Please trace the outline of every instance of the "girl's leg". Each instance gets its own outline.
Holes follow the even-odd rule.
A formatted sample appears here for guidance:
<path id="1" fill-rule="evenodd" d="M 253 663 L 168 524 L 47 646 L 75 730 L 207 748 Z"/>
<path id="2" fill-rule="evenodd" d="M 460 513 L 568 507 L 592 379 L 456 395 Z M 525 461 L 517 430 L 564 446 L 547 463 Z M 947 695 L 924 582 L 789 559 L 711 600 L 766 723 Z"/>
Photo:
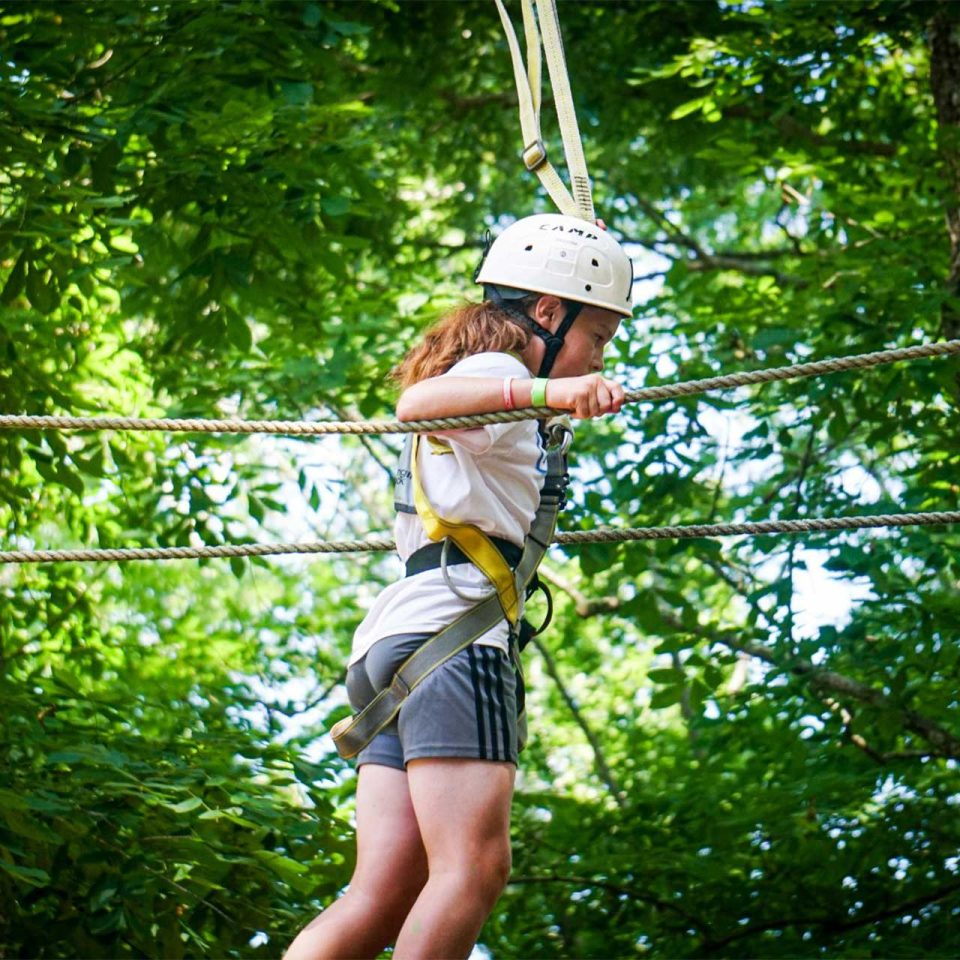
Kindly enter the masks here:
<path id="1" fill-rule="evenodd" d="M 508 880 L 511 863 L 509 826 L 510 810 L 516 768 L 513 763 L 449 758 L 411 760 L 408 766 L 409 789 L 428 860 L 429 878 L 403 924 L 394 953 L 395 960 L 412 960 L 416 958 L 467 958 L 481 928 Z"/>
<path id="2" fill-rule="evenodd" d="M 359 769 L 356 806 L 357 828 L 357 864 L 347 892 L 300 932 L 285 955 L 285 960 L 318 960 L 375 957 L 395 938 L 410 908 L 426 882 L 426 858 L 408 787 L 406 772 L 376 764 L 364 764 Z"/>

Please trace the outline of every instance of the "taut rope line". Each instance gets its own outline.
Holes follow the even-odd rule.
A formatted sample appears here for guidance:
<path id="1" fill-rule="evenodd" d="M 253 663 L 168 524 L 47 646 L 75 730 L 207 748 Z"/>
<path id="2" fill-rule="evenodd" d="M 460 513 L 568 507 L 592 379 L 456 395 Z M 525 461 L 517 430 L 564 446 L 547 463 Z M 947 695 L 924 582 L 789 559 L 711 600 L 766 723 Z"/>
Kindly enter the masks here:
<path id="1" fill-rule="evenodd" d="M 854 530 L 870 528 L 952 524 L 960 523 L 960 511 L 948 511 L 814 519 L 761 521 L 736 524 L 706 524 L 618 529 L 607 527 L 592 530 L 558 534 L 552 542 L 561 545 L 678 539 L 711 538 L 744 535 L 785 534 Z M 0 564 L 89 561 L 116 561 L 221 558 L 291 554 L 318 554 L 391 551 L 396 547 L 393 540 L 382 538 L 363 540 L 265 544 L 247 544 L 189 547 L 12 551 L 0 552 Z"/>
<path id="2" fill-rule="evenodd" d="M 289 421 L 221 419 L 165 419 L 155 418 L 0 415 L 0 430 L 116 430 L 225 433 L 234 434 L 276 434 L 288 436 L 397 434 L 468 428 L 490 424 L 543 418 L 545 408 L 526 408 L 487 414 L 403 422 L 386 420 L 360 421 Z M 956 339 L 780 367 L 751 371 L 638 389 L 626 393 L 626 402 L 649 402 L 696 395 L 710 391 L 803 378 L 877 366 L 896 362 L 960 354 L 960 339 Z"/>

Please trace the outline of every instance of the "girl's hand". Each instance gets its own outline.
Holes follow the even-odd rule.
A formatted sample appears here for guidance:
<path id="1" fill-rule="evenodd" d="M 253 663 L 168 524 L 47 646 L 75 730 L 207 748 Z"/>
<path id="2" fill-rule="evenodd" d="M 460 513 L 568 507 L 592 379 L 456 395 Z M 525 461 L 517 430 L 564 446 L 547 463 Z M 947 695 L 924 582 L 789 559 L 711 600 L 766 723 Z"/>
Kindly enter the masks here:
<path id="1" fill-rule="evenodd" d="M 577 419 L 585 419 L 605 414 L 619 412 L 625 400 L 625 393 L 619 384 L 598 374 L 591 374 L 586 376 L 551 379 L 547 384 L 545 397 L 547 406 L 568 411 Z"/>

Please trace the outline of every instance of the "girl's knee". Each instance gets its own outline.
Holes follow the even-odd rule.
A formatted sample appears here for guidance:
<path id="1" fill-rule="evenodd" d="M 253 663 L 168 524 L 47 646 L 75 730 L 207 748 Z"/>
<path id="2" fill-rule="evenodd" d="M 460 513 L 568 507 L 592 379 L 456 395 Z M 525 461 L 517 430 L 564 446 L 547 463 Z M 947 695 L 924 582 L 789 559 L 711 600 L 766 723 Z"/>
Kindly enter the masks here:
<path id="1" fill-rule="evenodd" d="M 512 868 L 512 851 L 510 845 L 506 844 L 503 848 L 494 853 L 488 866 L 489 874 L 489 890 L 494 900 L 498 897 L 505 887 L 509 879 Z"/>
<path id="2" fill-rule="evenodd" d="M 508 837 L 496 843 L 491 843 L 487 851 L 488 866 L 492 876 L 501 877 L 505 883 L 512 869 L 512 847 Z"/>
<path id="3" fill-rule="evenodd" d="M 356 877 L 351 882 L 343 899 L 350 898 L 351 905 L 363 916 L 378 917 L 381 924 L 395 935 L 420 893 L 427 880 L 425 872 L 423 875 L 413 875 L 404 878 L 403 882 L 373 883 Z"/>
<path id="4" fill-rule="evenodd" d="M 478 851 L 458 857 L 454 862 L 434 862 L 430 864 L 430 877 L 444 875 L 448 882 L 453 881 L 465 890 L 491 904 L 499 897 L 508 881 L 512 866 L 512 853 L 509 843 L 504 844 L 490 844 Z"/>
<path id="5" fill-rule="evenodd" d="M 405 914 L 417 897 L 428 879 L 428 867 L 426 858 L 421 850 L 402 857 L 394 857 L 390 862 L 391 869 L 385 871 L 380 864 L 372 865 L 368 859 L 366 867 L 358 863 L 347 890 L 355 892 L 356 896 L 366 898 L 373 907 L 378 905 L 383 909 L 392 913 L 398 911 Z"/>
<path id="6" fill-rule="evenodd" d="M 406 881 L 389 890 L 384 890 L 376 900 L 377 908 L 396 925 L 397 932 L 419 896 L 426 882 L 426 876 Z"/>

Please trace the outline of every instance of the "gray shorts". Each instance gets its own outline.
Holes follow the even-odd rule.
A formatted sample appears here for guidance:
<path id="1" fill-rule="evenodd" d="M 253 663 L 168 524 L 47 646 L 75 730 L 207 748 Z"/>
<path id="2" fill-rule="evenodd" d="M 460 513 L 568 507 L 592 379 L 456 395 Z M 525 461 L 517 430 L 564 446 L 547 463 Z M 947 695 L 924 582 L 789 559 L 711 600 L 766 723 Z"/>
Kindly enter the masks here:
<path id="1" fill-rule="evenodd" d="M 396 718 L 357 755 L 357 764 L 374 763 L 404 770 L 407 762 L 418 758 L 453 757 L 518 762 L 518 717 L 523 705 L 523 681 L 508 655 L 497 647 L 473 644 L 434 670 L 405 700 Z M 346 679 L 348 696 L 355 710 L 362 710 L 381 688 L 388 686 L 397 668 L 430 636 L 421 634 L 402 634 L 379 639 L 361 660 L 350 666 Z"/>

